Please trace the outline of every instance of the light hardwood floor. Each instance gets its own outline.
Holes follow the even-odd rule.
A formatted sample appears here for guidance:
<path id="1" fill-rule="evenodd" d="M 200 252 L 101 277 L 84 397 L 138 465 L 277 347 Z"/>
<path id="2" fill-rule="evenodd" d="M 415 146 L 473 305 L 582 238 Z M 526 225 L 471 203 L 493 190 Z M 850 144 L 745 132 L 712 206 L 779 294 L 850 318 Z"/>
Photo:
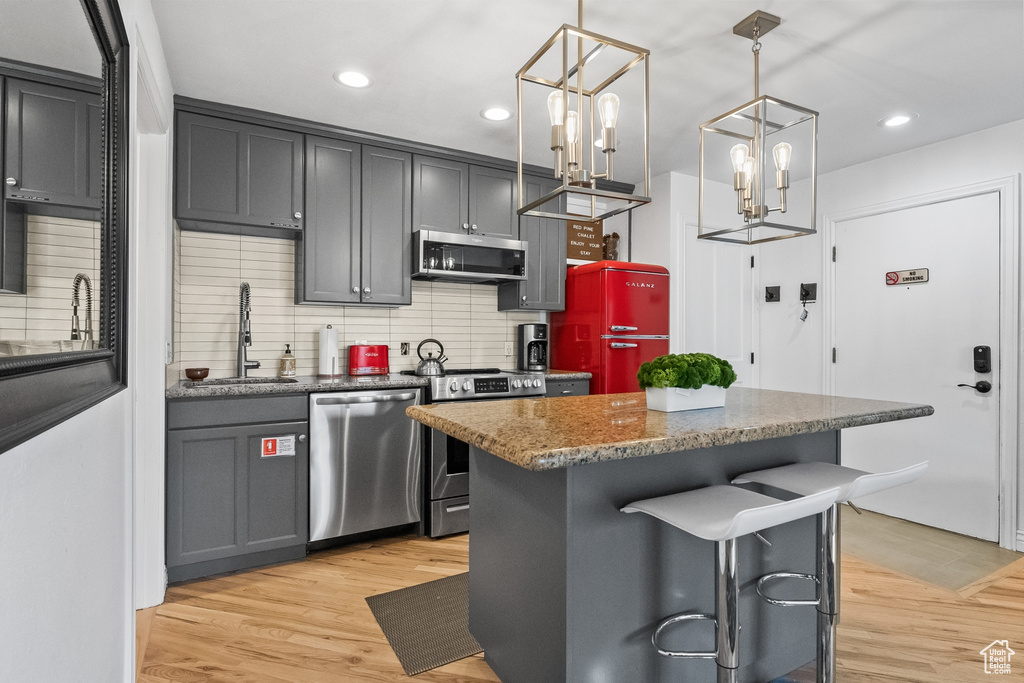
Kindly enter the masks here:
<path id="1" fill-rule="evenodd" d="M 171 587 L 164 604 L 138 613 L 138 682 L 151 683 L 226 681 L 252 683 L 370 683 L 386 681 L 408 681 L 364 601 L 366 596 L 424 582 L 467 569 L 468 536 L 433 541 L 406 536 L 316 553 L 302 561 Z M 839 633 L 839 681 L 845 683 L 908 681 L 926 683 L 958 683 L 986 679 L 980 651 L 995 640 L 1006 640 L 1019 654 L 1008 680 L 1024 679 L 1024 560 L 1019 560 L 959 590 L 950 590 L 846 554 L 842 558 L 842 617 Z M 416 681 L 467 683 L 498 680 L 480 655 L 416 676 Z"/>

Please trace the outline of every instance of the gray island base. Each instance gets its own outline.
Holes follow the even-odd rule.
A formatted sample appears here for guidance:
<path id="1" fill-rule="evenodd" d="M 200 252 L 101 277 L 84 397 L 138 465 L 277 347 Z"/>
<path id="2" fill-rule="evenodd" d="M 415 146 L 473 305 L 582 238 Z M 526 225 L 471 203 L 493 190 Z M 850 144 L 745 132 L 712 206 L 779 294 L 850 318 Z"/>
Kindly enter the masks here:
<path id="1" fill-rule="evenodd" d="M 469 626 L 502 683 L 656 683 L 681 681 L 710 682 L 717 677 L 713 659 L 670 659 L 657 654 L 650 637 L 660 620 L 679 612 L 715 613 L 715 545 L 644 515 L 625 515 L 619 509 L 632 501 L 728 482 L 744 472 L 798 462 L 840 460 L 840 429 L 932 414 L 930 406 L 731 388 L 725 408 L 669 414 L 647 411 L 643 394 L 594 396 L 477 403 L 471 406 L 423 406 L 407 411 L 412 417 L 470 443 L 470 488 L 472 495 L 469 573 Z M 751 535 L 738 539 L 740 590 L 740 681 L 766 683 L 815 659 L 816 608 L 768 605 L 754 592 L 758 576 L 774 571 L 816 572 L 817 518 L 807 518 L 763 531 L 770 548 Z M 714 650 L 714 624 L 699 621 L 675 625 L 663 634 L 662 646 L 679 650 Z M 814 599 L 804 581 L 772 589 L 776 597 Z"/>

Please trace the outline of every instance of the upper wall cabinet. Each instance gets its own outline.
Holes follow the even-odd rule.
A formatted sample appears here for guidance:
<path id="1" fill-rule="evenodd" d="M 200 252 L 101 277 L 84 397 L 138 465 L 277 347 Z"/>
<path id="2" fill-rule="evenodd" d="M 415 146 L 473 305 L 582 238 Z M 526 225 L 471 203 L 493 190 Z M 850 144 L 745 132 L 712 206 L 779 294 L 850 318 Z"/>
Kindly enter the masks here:
<path id="1" fill-rule="evenodd" d="M 490 235 L 516 239 L 519 233 L 517 216 L 516 173 L 417 155 L 413 161 L 413 227 L 417 230 L 421 229 L 447 232 Z"/>
<path id="2" fill-rule="evenodd" d="M 177 112 L 176 136 L 175 217 L 182 228 L 222 232 L 238 232 L 259 235 L 285 235 L 303 228 L 303 134 L 186 112 Z"/>
<path id="3" fill-rule="evenodd" d="M 567 249 L 565 221 L 533 216 L 520 216 L 519 221 L 519 238 L 528 243 L 527 280 L 500 284 L 498 292 L 498 310 L 537 310 L 560 311 L 565 307 L 564 291 Z M 559 183 L 555 179 L 524 178 L 524 190 L 528 202 L 538 200 L 544 193 L 552 191 Z"/>
<path id="4" fill-rule="evenodd" d="M 296 251 L 296 303 L 361 304 L 383 306 L 411 304 L 411 274 L 412 156 L 407 153 L 331 139 L 308 136 L 306 140 L 306 226 Z"/>
<path id="5" fill-rule="evenodd" d="M 58 205 L 96 210 L 95 217 L 88 214 L 71 216 L 98 218 L 102 192 L 102 102 L 100 94 L 9 78 L 6 82 L 6 104 L 5 199 L 28 203 L 40 207 Z"/>

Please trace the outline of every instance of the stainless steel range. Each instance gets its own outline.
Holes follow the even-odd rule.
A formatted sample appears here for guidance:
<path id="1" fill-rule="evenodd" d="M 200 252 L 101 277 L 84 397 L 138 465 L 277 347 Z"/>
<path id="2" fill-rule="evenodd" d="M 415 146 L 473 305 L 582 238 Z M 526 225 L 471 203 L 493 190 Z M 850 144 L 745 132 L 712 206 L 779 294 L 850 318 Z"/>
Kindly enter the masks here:
<path id="1" fill-rule="evenodd" d="M 432 538 L 467 531 L 469 527 L 469 445 L 442 432 L 425 427 L 426 503 L 424 516 L 425 530 Z M 504 372 L 496 368 L 453 370 L 446 368 L 444 376 L 430 378 L 426 399 L 427 403 L 525 398 L 545 395 L 546 388 L 544 374 Z"/>

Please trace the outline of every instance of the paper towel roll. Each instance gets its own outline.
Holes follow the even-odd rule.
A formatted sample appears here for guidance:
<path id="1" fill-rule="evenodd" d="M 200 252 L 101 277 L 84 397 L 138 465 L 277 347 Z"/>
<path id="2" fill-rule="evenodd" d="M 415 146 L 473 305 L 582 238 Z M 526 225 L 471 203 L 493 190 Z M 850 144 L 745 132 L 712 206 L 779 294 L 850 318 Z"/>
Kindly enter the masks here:
<path id="1" fill-rule="evenodd" d="M 338 355 L 339 351 L 338 342 L 338 331 L 329 325 L 319 331 L 319 375 L 324 376 L 334 376 L 340 374 Z"/>

